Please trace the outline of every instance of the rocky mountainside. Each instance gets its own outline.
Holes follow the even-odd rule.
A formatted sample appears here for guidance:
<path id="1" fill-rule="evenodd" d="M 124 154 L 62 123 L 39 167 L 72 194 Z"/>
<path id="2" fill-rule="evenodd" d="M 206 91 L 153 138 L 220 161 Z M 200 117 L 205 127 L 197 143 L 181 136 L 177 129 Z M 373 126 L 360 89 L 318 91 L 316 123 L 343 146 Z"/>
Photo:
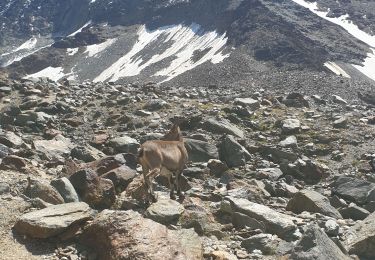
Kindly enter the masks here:
<path id="1" fill-rule="evenodd" d="M 96 83 L 73 84 L 68 80 L 60 84 L 42 80 L 13 81 L 4 77 L 0 84 L 1 99 L 0 166 L 0 250 L 4 259 L 253 259 L 373 259 L 375 255 L 374 241 L 375 233 L 375 178 L 375 94 L 364 90 L 358 97 L 345 100 L 334 92 L 323 96 L 293 92 L 287 94 L 261 89 L 255 93 L 246 87 L 232 89 L 216 86 L 187 89 L 183 87 L 164 87 L 150 83 L 145 85 Z M 177 119 L 180 123 L 190 157 L 180 182 L 185 196 L 177 200 L 169 199 L 168 182 L 160 175 L 153 184 L 159 201 L 150 205 L 146 203 L 143 179 L 136 161 L 137 148 L 145 141 L 160 138 Z"/>
<path id="2" fill-rule="evenodd" d="M 373 26 L 374 12 L 371 1 L 326 1 L 318 5 L 316 10 L 327 10 L 326 19 L 315 14 L 315 10 L 304 8 L 312 3 L 301 0 L 272 1 L 268 0 L 225 0 L 137 1 L 133 0 L 119 1 L 100 0 L 92 1 L 87 0 L 71 1 L 7 0 L 0 3 L 1 23 L 1 49 L 3 53 L 0 58 L 4 71 L 14 78 L 46 76 L 54 80 L 65 78 L 81 82 L 85 80 L 96 81 L 113 81 L 125 83 L 137 82 L 141 83 L 154 82 L 172 86 L 176 84 L 190 86 L 218 84 L 232 86 L 262 82 L 272 73 L 279 77 L 267 79 L 273 84 L 282 79 L 288 78 L 286 85 L 294 84 L 294 79 L 289 79 L 290 70 L 312 81 L 317 73 L 338 74 L 349 77 L 360 85 L 368 84 L 368 77 L 374 79 L 372 53 L 371 47 L 375 47 Z M 354 22 L 370 41 L 359 38 L 341 26 L 327 19 L 348 14 L 342 20 L 347 23 Z M 360 70 L 364 63 L 366 69 Z"/>

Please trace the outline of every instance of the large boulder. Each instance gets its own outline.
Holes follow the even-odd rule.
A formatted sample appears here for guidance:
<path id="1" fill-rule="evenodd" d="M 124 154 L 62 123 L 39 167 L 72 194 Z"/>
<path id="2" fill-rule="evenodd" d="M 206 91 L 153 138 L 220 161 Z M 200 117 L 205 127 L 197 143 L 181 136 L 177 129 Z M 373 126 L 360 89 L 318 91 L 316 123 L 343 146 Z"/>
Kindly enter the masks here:
<path id="1" fill-rule="evenodd" d="M 211 119 L 207 119 L 204 123 L 203 126 L 206 130 L 215 134 L 227 134 L 236 136 L 240 138 L 244 138 L 244 132 L 241 130 L 236 126 L 230 123 L 228 120 L 224 119 L 219 119 L 209 118 Z"/>
<path id="2" fill-rule="evenodd" d="M 357 222 L 354 226 L 350 228 L 348 232 L 345 236 L 345 243 L 348 250 L 350 254 L 355 254 L 362 257 L 369 259 L 375 259 L 375 212 L 371 214 L 366 218 L 362 221 Z"/>
<path id="3" fill-rule="evenodd" d="M 92 207 L 96 209 L 101 209 L 108 208 L 115 202 L 116 196 L 115 189 L 113 184 L 111 180 L 105 179 L 98 176 L 94 171 L 90 169 L 82 170 L 75 173 L 69 177 L 70 182 L 71 182 L 81 199 Z"/>
<path id="4" fill-rule="evenodd" d="M 220 144 L 219 149 L 220 159 L 226 162 L 229 167 L 236 167 L 245 165 L 247 161 L 251 159 L 251 155 L 250 154 L 242 145 L 237 142 L 233 136 L 229 135 L 226 135 Z"/>
<path id="5" fill-rule="evenodd" d="M 289 239 L 296 229 L 297 228 L 293 221 L 293 218 L 287 215 L 278 212 L 264 205 L 259 204 L 248 201 L 250 200 L 245 199 L 230 197 L 225 198 L 230 201 L 233 212 L 239 212 L 244 214 L 261 222 L 265 225 L 266 231 L 272 234 L 275 234 L 282 238 Z"/>
<path id="6" fill-rule="evenodd" d="M 216 159 L 219 157 L 217 148 L 215 145 L 208 142 L 203 141 L 194 139 L 190 139 L 186 138 L 185 141 L 185 146 L 188 152 L 189 160 L 195 162 L 206 162 L 211 159 Z"/>
<path id="7" fill-rule="evenodd" d="M 139 147 L 140 146 L 137 140 L 128 136 L 124 136 L 120 137 L 114 138 L 109 141 L 109 144 L 114 148 L 116 152 L 121 153 L 131 153 L 136 154 Z"/>
<path id="8" fill-rule="evenodd" d="M 27 213 L 21 216 L 17 221 L 14 227 L 17 232 L 36 238 L 46 238 L 50 237 L 55 236 L 67 230 L 71 225 L 81 223 L 86 221 L 93 217 L 94 212 L 90 208 L 86 203 L 82 202 L 77 202 L 73 203 L 69 203 L 51 206 L 40 210 Z"/>
<path id="9" fill-rule="evenodd" d="M 90 223 L 84 231 L 81 238 L 82 243 L 95 249 L 98 254 L 98 259 L 106 260 L 129 259 L 150 260 L 154 259 L 177 260 L 181 260 L 185 259 L 194 260 L 203 259 L 203 252 L 202 243 L 199 237 L 192 229 L 170 230 L 167 227 L 152 220 L 143 218 L 139 213 L 132 211 L 118 211 L 104 210 Z"/>
<path id="10" fill-rule="evenodd" d="M 351 259 L 349 256 L 345 255 L 337 245 L 316 225 L 309 225 L 302 238 L 295 247 L 289 259 L 300 260 L 328 260 L 326 259 L 335 260 L 347 260 Z"/>
<path id="11" fill-rule="evenodd" d="M 319 213 L 336 218 L 342 218 L 338 210 L 331 206 L 329 200 L 324 196 L 317 192 L 310 190 L 302 190 L 297 193 L 294 196 L 288 203 L 286 209 L 298 214 L 304 211 Z"/>
<path id="12" fill-rule="evenodd" d="M 338 196 L 350 201 L 354 202 L 358 204 L 364 204 L 368 201 L 368 197 L 371 193 L 371 192 L 375 190 L 375 184 L 367 181 L 355 178 L 345 176 L 341 176 L 332 184 L 333 188 L 333 193 L 338 195 Z"/>

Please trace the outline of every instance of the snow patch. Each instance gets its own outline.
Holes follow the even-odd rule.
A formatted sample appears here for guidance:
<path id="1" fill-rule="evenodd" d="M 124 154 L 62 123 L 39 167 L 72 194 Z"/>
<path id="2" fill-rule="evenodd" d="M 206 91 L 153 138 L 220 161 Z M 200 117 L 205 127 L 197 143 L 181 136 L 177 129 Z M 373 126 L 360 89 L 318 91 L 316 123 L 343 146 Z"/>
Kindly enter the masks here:
<path id="1" fill-rule="evenodd" d="M 363 66 L 353 64 L 352 66 L 370 78 L 375 81 L 375 48 L 370 50 L 372 50 L 372 53 L 368 53 L 368 55 L 364 62 L 363 61 Z"/>
<path id="2" fill-rule="evenodd" d="M 339 75 L 347 78 L 351 78 L 343 69 L 334 62 L 327 62 L 323 64 L 325 65 L 324 66 L 328 68 L 330 70 L 337 75 Z"/>
<path id="3" fill-rule="evenodd" d="M 109 39 L 102 43 L 98 44 L 91 45 L 87 46 L 86 51 L 83 53 L 88 53 L 88 57 L 92 57 L 96 55 L 104 50 L 108 47 L 115 43 L 117 39 L 115 38 L 113 39 Z"/>
<path id="4" fill-rule="evenodd" d="M 53 81 L 57 81 L 65 76 L 65 75 L 63 72 L 63 68 L 61 67 L 48 67 L 38 72 L 24 77 L 25 79 L 32 78 L 36 78 L 45 77 L 50 79 Z"/>
<path id="5" fill-rule="evenodd" d="M 79 48 L 67 48 L 67 53 L 69 56 L 73 56 L 74 55 L 78 52 Z"/>
<path id="6" fill-rule="evenodd" d="M 89 21 L 80 28 L 74 32 L 67 36 L 70 37 L 74 36 L 79 33 L 86 27 L 91 24 L 91 20 Z"/>
<path id="7" fill-rule="evenodd" d="M 352 66 L 359 70 L 368 77 L 375 80 L 375 36 L 369 34 L 365 32 L 358 28 L 359 27 L 349 20 L 349 16 L 348 14 L 340 16 L 335 18 L 327 17 L 328 12 L 324 11 L 319 11 L 318 6 L 316 2 L 307 2 L 304 0 L 291 0 L 294 2 L 308 9 L 320 17 L 331 22 L 340 26 L 346 30 L 350 34 L 359 40 L 367 44 L 371 47 L 373 47 L 371 53 L 368 53 L 367 57 L 363 63 L 363 66 L 360 66 L 352 64 Z"/>
<path id="8" fill-rule="evenodd" d="M 36 46 L 37 40 L 38 39 L 34 37 L 25 42 L 20 46 L 13 51 L 16 52 L 20 50 L 26 50 L 24 49 L 28 50 L 32 49 Z"/>
<path id="9" fill-rule="evenodd" d="M 110 80 L 115 81 L 123 77 L 127 77 L 139 75 L 144 69 L 167 58 L 173 59 L 168 67 L 157 72 L 154 76 L 166 76 L 167 81 L 205 62 L 209 61 L 213 63 L 218 63 L 224 60 L 229 54 L 224 55 L 222 51 L 226 44 L 227 40 L 226 34 L 220 35 L 216 31 L 206 32 L 197 24 L 193 23 L 191 26 L 175 25 L 159 28 L 153 31 L 149 31 L 144 25 L 138 30 L 138 40 L 130 51 L 94 79 L 95 82 Z M 171 46 L 161 53 L 156 54 L 147 60 L 144 60 L 140 54 L 148 45 L 159 41 L 161 46 Z M 198 52 L 203 52 L 202 56 L 197 60 L 193 61 L 194 55 Z M 161 38 L 165 40 L 161 43 Z"/>

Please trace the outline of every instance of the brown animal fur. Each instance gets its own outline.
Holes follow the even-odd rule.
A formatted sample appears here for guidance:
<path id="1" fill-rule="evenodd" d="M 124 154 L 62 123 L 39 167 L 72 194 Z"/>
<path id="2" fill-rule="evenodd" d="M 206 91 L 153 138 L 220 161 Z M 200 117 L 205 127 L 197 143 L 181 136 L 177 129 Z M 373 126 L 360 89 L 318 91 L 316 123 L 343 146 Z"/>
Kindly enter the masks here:
<path id="1" fill-rule="evenodd" d="M 170 197 L 175 200 L 174 190 L 177 189 L 177 195 L 181 196 L 181 189 L 179 183 L 179 177 L 188 159 L 188 154 L 184 145 L 184 141 L 178 125 L 175 124 L 162 140 L 155 140 L 147 141 L 141 145 L 138 157 L 138 161 L 142 166 L 142 170 L 144 178 L 151 200 L 156 201 L 152 186 L 152 178 L 153 178 L 160 174 L 167 176 L 170 184 Z"/>

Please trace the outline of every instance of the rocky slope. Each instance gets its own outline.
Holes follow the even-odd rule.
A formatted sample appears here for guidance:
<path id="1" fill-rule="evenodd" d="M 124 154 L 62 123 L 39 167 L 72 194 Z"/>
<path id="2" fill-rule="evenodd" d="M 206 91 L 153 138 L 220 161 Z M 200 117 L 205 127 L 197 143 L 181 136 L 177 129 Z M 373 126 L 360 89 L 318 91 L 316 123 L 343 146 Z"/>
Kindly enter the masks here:
<path id="1" fill-rule="evenodd" d="M 278 71 L 280 78 L 292 71 L 302 75 L 320 72 L 333 73 L 323 65 L 328 62 L 333 62 L 361 84 L 368 79 L 351 64 L 361 65 L 371 51 L 369 45 L 357 39 L 339 26 L 319 17 L 292 0 L 275 1 L 265 0 L 254 0 L 248 1 L 234 0 L 144 1 L 115 1 L 103 0 L 57 1 L 49 0 L 47 4 L 38 0 L 24 1 L 6 0 L 0 4 L 2 29 L 2 37 L 0 63 L 12 77 L 37 76 L 47 76 L 55 80 L 67 78 L 81 82 L 85 80 L 98 81 L 115 81 L 123 83 L 146 83 L 150 81 L 172 86 L 176 84 L 183 86 L 219 84 L 223 85 L 250 84 L 255 80 L 260 81 L 274 71 Z M 327 3 L 319 3 L 319 8 L 330 8 L 329 16 L 349 13 L 349 18 L 370 36 L 374 34 L 371 26 L 374 13 L 369 1 L 350 3 L 342 1 L 327 1 Z M 356 6 L 355 11 L 350 11 L 352 6 Z"/>
<path id="2" fill-rule="evenodd" d="M 231 89 L 218 86 L 187 88 L 181 87 L 161 87 L 157 85 L 90 83 L 74 84 L 68 81 L 59 84 L 44 80 L 13 81 L 3 76 L 1 80 L 0 187 L 0 249 L 3 259 L 305 259 L 371 259 L 375 257 L 374 239 L 375 213 L 375 154 L 375 92 L 364 89 L 356 95 L 336 91 L 320 96 L 312 92 L 297 91 L 286 93 L 261 89 L 254 91 L 251 86 Z M 161 177 L 156 178 L 154 185 L 159 201 L 148 206 L 144 199 L 144 185 L 134 157 L 140 144 L 146 140 L 160 138 L 177 118 L 180 122 L 190 157 L 181 181 L 185 197 L 175 201 L 168 198 L 167 181 Z"/>

